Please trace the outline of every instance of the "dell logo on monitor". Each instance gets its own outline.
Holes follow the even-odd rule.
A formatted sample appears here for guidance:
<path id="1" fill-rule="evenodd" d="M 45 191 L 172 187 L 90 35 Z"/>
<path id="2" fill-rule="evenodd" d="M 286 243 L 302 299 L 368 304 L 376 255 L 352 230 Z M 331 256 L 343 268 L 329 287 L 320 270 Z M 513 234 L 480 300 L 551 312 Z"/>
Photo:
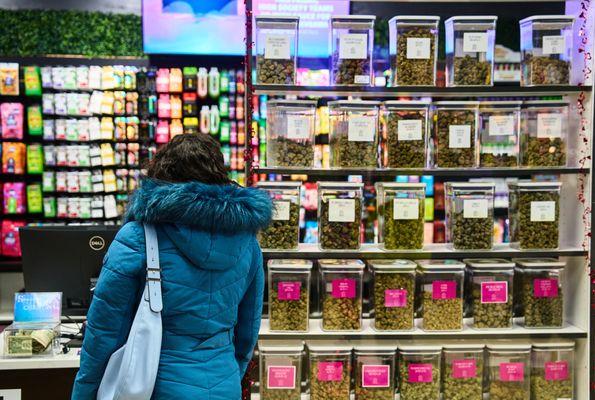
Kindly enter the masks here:
<path id="1" fill-rule="evenodd" d="M 98 251 L 102 250 L 105 246 L 105 240 L 103 237 L 99 236 L 92 236 L 89 241 L 89 245 L 92 250 Z"/>

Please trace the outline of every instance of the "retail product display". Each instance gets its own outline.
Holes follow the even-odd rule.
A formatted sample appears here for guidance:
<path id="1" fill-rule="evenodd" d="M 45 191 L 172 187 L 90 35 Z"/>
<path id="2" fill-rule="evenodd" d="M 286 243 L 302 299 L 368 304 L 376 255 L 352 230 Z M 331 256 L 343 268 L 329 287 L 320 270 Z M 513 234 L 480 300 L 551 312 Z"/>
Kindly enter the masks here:
<path id="1" fill-rule="evenodd" d="M 559 223 L 561 182 L 519 182 L 509 184 L 509 214 L 511 243 L 521 249 L 556 249 L 559 245 Z"/>
<path id="2" fill-rule="evenodd" d="M 468 259 L 463 261 L 468 265 L 470 286 L 467 286 L 467 294 L 471 301 L 471 312 L 473 319 L 473 327 L 478 329 L 501 328 L 511 328 L 513 323 L 513 280 L 515 263 L 500 259 Z"/>
<path id="3" fill-rule="evenodd" d="M 283 16 L 266 16 L 263 15 L 255 17 L 256 30 L 256 81 L 260 84 L 284 84 L 291 85 L 296 83 L 296 69 L 298 41 L 299 17 Z"/>
<path id="4" fill-rule="evenodd" d="M 374 101 L 349 101 L 342 100 L 329 102 L 330 146 L 330 167 L 367 168 L 375 168 L 378 164 L 378 137 L 379 103 Z"/>
<path id="5" fill-rule="evenodd" d="M 373 343 L 356 343 L 354 347 L 355 389 L 355 400 L 394 400 L 395 385 L 396 345 Z"/>
<path id="6" fill-rule="evenodd" d="M 399 358 L 398 362 L 399 368 L 400 396 L 401 400 L 435 400 L 439 398 L 441 386 L 440 382 L 441 378 L 441 347 L 432 345 L 423 345 L 401 345 L 398 350 Z"/>
<path id="7" fill-rule="evenodd" d="M 316 101 L 300 100 L 272 100 L 267 103 L 267 167 L 314 167 L 314 137 L 316 122 Z"/>
<path id="8" fill-rule="evenodd" d="M 55 323 L 51 324 L 47 323 L 19 323 L 15 322 L 4 330 L 4 357 L 28 357 L 53 356 L 60 346 L 56 341 L 60 335 L 60 325 Z"/>
<path id="9" fill-rule="evenodd" d="M 319 244 L 322 249 L 332 250 L 349 249 L 359 249 L 361 244 L 361 238 L 360 231 L 362 208 L 362 184 L 351 183 L 318 182 L 318 210 L 319 232 Z"/>
<path id="10" fill-rule="evenodd" d="M 374 274 L 373 287 L 374 323 L 374 328 L 381 331 L 412 330 L 414 327 L 414 305 L 415 301 L 416 265 L 413 261 L 407 260 L 372 260 L 369 264 Z"/>
<path id="11" fill-rule="evenodd" d="M 424 214 L 426 188 L 425 183 L 378 183 L 377 188 L 377 203 L 379 212 L 380 230 L 379 240 L 386 250 L 392 250 L 407 249 L 411 250 L 423 248 L 424 236 Z"/>
<path id="12" fill-rule="evenodd" d="M 309 357 L 310 400 L 328 400 L 345 399 L 349 398 L 350 394 L 351 368 L 352 370 L 351 357 L 352 345 L 338 342 L 308 342 Z"/>
<path id="13" fill-rule="evenodd" d="M 519 298 L 521 311 L 524 316 L 524 325 L 528 327 L 545 328 L 562 327 L 564 322 L 564 294 L 561 279 L 561 274 L 565 266 L 565 262 L 554 259 L 516 259 L 517 268 L 516 273 L 518 277 L 517 282 L 517 297 Z"/>
<path id="14" fill-rule="evenodd" d="M 259 240 L 260 244 L 263 249 L 297 249 L 299 241 L 299 223 L 301 182 L 259 182 L 258 186 L 262 189 L 268 192 L 273 204 L 273 212 L 272 221 L 267 229 L 259 233 Z"/>
<path id="15" fill-rule="evenodd" d="M 440 18 L 436 16 L 396 16 L 389 21 L 389 46 L 391 70 L 393 79 L 392 86 L 436 86 L 436 69 L 438 54 L 438 26 Z"/>
<path id="16" fill-rule="evenodd" d="M 421 286 L 421 310 L 423 317 L 423 329 L 429 331 L 454 331 L 463 329 L 463 287 L 465 266 L 462 262 L 454 260 L 419 260 L 418 264 L 420 268 L 419 273 L 419 278 Z"/>
<path id="17" fill-rule="evenodd" d="M 356 331 L 361 329 L 362 325 L 362 282 L 364 263 L 360 260 L 333 260 L 329 259 L 319 261 L 322 283 L 322 294 L 321 298 L 322 306 L 322 329 L 326 331 Z"/>
<path id="18" fill-rule="evenodd" d="M 429 102 L 415 101 L 388 101 L 384 103 L 384 119 L 386 126 L 386 154 L 384 166 L 390 168 L 424 168 L 427 164 L 426 154 L 428 133 L 429 115 Z"/>
<path id="19" fill-rule="evenodd" d="M 372 59 L 374 43 L 374 26 L 375 16 L 353 15 L 346 16 L 334 16 L 330 18 L 331 50 L 331 66 L 330 68 L 332 85 L 374 85 L 373 79 L 374 75 Z"/>
<path id="20" fill-rule="evenodd" d="M 530 397 L 530 358 L 531 346 L 527 344 L 517 344 L 510 342 L 496 344 L 488 343 L 487 347 L 488 351 L 488 367 L 489 375 L 488 392 L 491 400 L 528 400 Z"/>
<path id="21" fill-rule="evenodd" d="M 570 341 L 546 342 L 533 342 L 531 366 L 531 399 L 536 400 L 563 399 L 570 399 L 574 398 L 574 342 Z"/>
<path id="22" fill-rule="evenodd" d="M 310 278 L 312 265 L 312 261 L 302 260 L 269 260 L 268 265 L 269 299 L 269 318 L 271 331 L 291 331 L 306 332 L 308 331 L 310 295 Z"/>
<path id="23" fill-rule="evenodd" d="M 478 109 L 479 103 L 474 101 L 442 101 L 434 103 L 434 117 L 434 165 L 438 168 L 473 168 L 476 164 L 476 147 L 478 122 Z"/>
<path id="24" fill-rule="evenodd" d="M 447 239 L 454 249 L 491 249 L 493 245 L 494 204 L 494 183 L 445 183 L 446 195 Z"/>
<path id="25" fill-rule="evenodd" d="M 260 398 L 263 400 L 301 400 L 302 352 L 304 348 L 303 343 L 298 341 L 261 341 L 258 343 L 259 353 L 259 360 L 261 381 L 260 388 Z"/>
<path id="26" fill-rule="evenodd" d="M 457 342 L 453 343 L 445 344 L 443 348 L 443 400 L 483 400 L 484 362 L 484 344 L 476 344 Z"/>
<path id="27" fill-rule="evenodd" d="M 521 79 L 521 84 L 525 86 L 548 85 L 570 85 L 570 74 L 572 69 L 573 33 L 574 17 L 562 15 L 541 15 L 526 18 L 520 21 L 522 58 L 521 65 L 522 72 Z"/>
<path id="28" fill-rule="evenodd" d="M 479 114 L 479 166 L 487 168 L 504 167 L 515 167 L 519 165 L 519 155 L 520 105 L 523 103 L 519 101 L 487 101 L 480 103 Z"/>
<path id="29" fill-rule="evenodd" d="M 565 166 L 567 162 L 569 113 L 569 103 L 565 101 L 545 100 L 526 101 L 523 103 L 521 133 L 521 162 L 522 166 L 541 167 Z"/>

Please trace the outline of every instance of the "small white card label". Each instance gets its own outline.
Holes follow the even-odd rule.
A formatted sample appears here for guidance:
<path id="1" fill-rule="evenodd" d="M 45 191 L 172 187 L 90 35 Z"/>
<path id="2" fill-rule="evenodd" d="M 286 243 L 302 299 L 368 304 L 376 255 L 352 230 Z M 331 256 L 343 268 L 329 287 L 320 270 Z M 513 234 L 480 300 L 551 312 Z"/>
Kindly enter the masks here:
<path id="1" fill-rule="evenodd" d="M 489 122 L 488 120 L 489 128 L 489 136 L 509 136 L 514 135 L 514 117 L 505 115 L 500 115 L 496 116 L 489 116 Z"/>
<path id="2" fill-rule="evenodd" d="M 471 125 L 449 125 L 449 148 L 471 148 Z"/>
<path id="3" fill-rule="evenodd" d="M 309 139 L 311 129 L 310 118 L 306 116 L 292 115 L 287 115 L 287 138 L 289 139 L 298 140 Z"/>
<path id="4" fill-rule="evenodd" d="M 419 199 L 393 199 L 393 219 L 398 220 L 415 220 L 419 218 Z"/>
<path id="5" fill-rule="evenodd" d="M 274 201 L 273 204 L 273 214 L 272 219 L 275 220 L 279 220 L 286 221 L 290 219 L 290 202 L 288 201 Z"/>
<path id="6" fill-rule="evenodd" d="M 343 34 L 339 36 L 339 59 L 366 59 L 368 50 L 368 38 L 366 34 Z"/>
<path id="7" fill-rule="evenodd" d="M 564 54 L 566 51 L 566 41 L 564 36 L 543 36 L 542 43 L 542 52 L 544 55 L 557 54 Z"/>
<path id="8" fill-rule="evenodd" d="M 465 32 L 463 36 L 463 50 L 465 53 L 470 52 L 488 52 L 488 34 L 484 32 Z"/>
<path id="9" fill-rule="evenodd" d="M 348 124 L 348 141 L 369 142 L 374 141 L 376 128 L 375 119 L 373 116 L 353 116 L 349 117 Z"/>
<path id="10" fill-rule="evenodd" d="M 463 205 L 463 218 L 488 218 L 488 199 L 470 199 L 468 200 L 464 200 Z"/>
<path id="11" fill-rule="evenodd" d="M 291 37 L 287 35 L 278 35 L 270 34 L 265 36 L 265 44 L 264 55 L 265 59 L 290 59 L 290 43 Z"/>
<path id="12" fill-rule="evenodd" d="M 407 38 L 407 53 L 406 55 L 408 59 L 429 59 L 431 56 L 431 38 Z"/>
<path id="13" fill-rule="evenodd" d="M 0 399 L 5 400 L 21 400 L 22 396 L 21 389 L 0 389 Z"/>
<path id="14" fill-rule="evenodd" d="M 556 206 L 555 201 L 531 201 L 530 218 L 530 222 L 555 222 L 555 212 Z"/>
<path id="15" fill-rule="evenodd" d="M 422 120 L 399 120 L 397 126 L 398 141 L 405 141 L 422 140 Z"/>
<path id="16" fill-rule="evenodd" d="M 328 215 L 329 222 L 355 222 L 355 199 L 330 199 L 329 202 L 329 217 Z"/>
<path id="17" fill-rule="evenodd" d="M 357 84 L 369 84 L 370 82 L 370 76 L 368 75 L 355 75 L 354 78 L 354 83 Z"/>
<path id="18" fill-rule="evenodd" d="M 560 114 L 552 113 L 541 113 L 537 115 L 537 138 L 561 138 L 562 126 L 562 117 Z"/>

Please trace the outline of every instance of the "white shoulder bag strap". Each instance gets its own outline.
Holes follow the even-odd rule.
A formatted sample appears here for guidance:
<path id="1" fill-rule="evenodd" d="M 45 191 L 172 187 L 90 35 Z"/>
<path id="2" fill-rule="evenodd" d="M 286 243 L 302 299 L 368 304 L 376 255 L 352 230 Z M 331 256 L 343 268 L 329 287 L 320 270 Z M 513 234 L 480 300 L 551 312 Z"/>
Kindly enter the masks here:
<path id="1" fill-rule="evenodd" d="M 162 330 L 161 311 L 163 307 L 161 284 L 161 271 L 160 267 L 157 234 L 154 226 L 146 224 L 144 226 L 145 233 L 147 266 L 146 273 L 146 285 L 126 342 L 123 346 L 111 355 L 98 391 L 97 400 L 150 400 L 153 392 L 159 365 L 162 339 Z"/>

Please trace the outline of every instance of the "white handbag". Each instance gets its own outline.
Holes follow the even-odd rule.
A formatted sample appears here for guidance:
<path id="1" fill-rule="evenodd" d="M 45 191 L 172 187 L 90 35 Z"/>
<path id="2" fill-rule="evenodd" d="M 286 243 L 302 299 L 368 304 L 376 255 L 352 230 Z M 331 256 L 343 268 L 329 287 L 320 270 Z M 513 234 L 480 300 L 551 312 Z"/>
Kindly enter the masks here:
<path id="1" fill-rule="evenodd" d="M 161 319 L 162 299 L 158 243 L 155 227 L 145 223 L 144 227 L 146 244 L 147 269 L 146 285 L 126 342 L 123 346 L 111 355 L 98 391 L 97 400 L 150 400 L 153 392 L 159 365 L 162 339 L 162 323 Z"/>

